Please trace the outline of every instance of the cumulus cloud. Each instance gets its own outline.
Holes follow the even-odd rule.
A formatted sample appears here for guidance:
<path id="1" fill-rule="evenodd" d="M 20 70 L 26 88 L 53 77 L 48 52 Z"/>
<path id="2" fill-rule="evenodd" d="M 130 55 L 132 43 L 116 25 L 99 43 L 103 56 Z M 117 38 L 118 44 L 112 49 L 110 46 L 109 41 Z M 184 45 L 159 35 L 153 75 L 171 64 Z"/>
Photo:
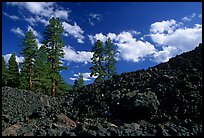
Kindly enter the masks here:
<path id="1" fill-rule="evenodd" d="M 191 19 L 192 21 L 194 17 L 195 19 L 196 14 L 194 12 L 192 15 L 183 17 L 182 20 L 182 21 L 187 22 L 191 21 Z"/>
<path id="2" fill-rule="evenodd" d="M 171 30 L 169 32 L 168 30 L 166 31 L 170 33 L 161 33 L 162 31 L 159 32 L 155 31 L 151 32 L 150 36 L 153 41 L 157 44 L 161 46 L 162 46 L 162 50 L 155 52 L 154 57 L 155 61 L 159 63 L 168 61 L 168 59 L 184 52 L 186 52 L 192 50 L 201 42 L 202 42 L 202 25 L 200 24 L 195 24 L 195 26 L 190 28 L 184 27 L 182 27 L 175 29 L 168 28 Z M 177 25 L 176 22 L 175 25 Z"/>
<path id="3" fill-rule="evenodd" d="M 12 54 L 5 54 L 7 55 L 3 55 L 4 59 L 7 65 L 8 63 L 8 62 Z M 23 62 L 24 58 L 25 57 L 18 57 L 16 54 L 16 61 L 18 64 Z"/>
<path id="4" fill-rule="evenodd" d="M 127 61 L 138 62 L 144 58 L 145 57 L 154 53 L 156 50 L 153 45 L 146 41 L 137 40 L 137 39 L 133 37 L 133 33 L 134 33 L 137 31 L 133 32 L 132 31 L 130 32 L 124 31 L 118 34 L 113 33 L 109 33 L 106 35 L 104 35 L 101 33 L 93 35 L 88 35 L 89 38 L 92 43 L 93 43 L 97 40 L 102 40 L 100 41 L 105 42 L 110 36 L 111 40 L 112 38 L 113 44 L 117 46 L 117 56 L 116 54 L 117 60 L 122 59 Z"/>
<path id="5" fill-rule="evenodd" d="M 91 81 L 91 79 L 95 79 L 99 76 L 92 76 L 91 78 L 90 74 L 92 73 L 80 73 L 72 75 L 75 77 L 71 77 L 70 80 L 74 80 L 73 81 L 78 79 L 80 74 L 83 74 L 83 80 L 86 81 Z"/>
<path id="6" fill-rule="evenodd" d="M 12 28 L 11 31 L 12 32 L 18 35 L 19 36 L 25 36 L 22 30 L 18 27 L 16 28 Z"/>
<path id="7" fill-rule="evenodd" d="M 20 18 L 18 16 L 12 15 L 7 14 L 9 13 L 3 12 L 4 15 L 9 18 L 13 20 L 19 20 Z"/>
<path id="8" fill-rule="evenodd" d="M 85 32 L 78 26 L 76 22 L 75 21 L 74 25 L 68 24 L 70 23 L 62 22 L 62 24 L 64 28 L 64 33 L 65 31 L 64 35 L 67 36 L 71 35 L 72 36 L 77 39 L 78 42 L 80 43 L 84 43 L 83 39 L 84 39 L 83 33 Z"/>
<path id="9" fill-rule="evenodd" d="M 176 21 L 174 20 L 168 20 L 166 21 L 156 22 L 152 24 L 151 24 L 150 28 L 150 32 L 155 33 L 164 33 L 162 32 L 167 31 L 169 33 L 173 32 L 174 27 L 175 29 Z"/>
<path id="10" fill-rule="evenodd" d="M 155 52 L 154 56 L 153 54 L 154 60 L 154 61 L 158 62 L 156 63 L 167 62 L 169 59 L 170 58 L 174 56 L 178 53 L 178 49 L 176 47 L 172 46 L 164 46 L 161 51 Z"/>
<path id="11" fill-rule="evenodd" d="M 98 34 L 93 35 L 95 36 L 92 35 L 88 35 L 89 39 L 90 40 L 92 44 L 98 40 L 103 41 L 101 42 L 105 42 L 107 39 L 108 38 L 104 35 L 102 34 L 104 33 L 100 33 Z"/>
<path id="12" fill-rule="evenodd" d="M 63 19 L 67 19 L 70 12 L 69 10 L 56 10 L 53 15 L 56 17 L 62 18 Z"/>
<path id="13" fill-rule="evenodd" d="M 65 46 L 63 49 L 65 53 L 64 58 L 64 60 L 76 62 L 82 62 L 86 63 L 87 62 L 91 62 L 91 58 L 93 55 L 93 53 L 92 52 L 82 51 L 76 51 L 70 46 Z"/>

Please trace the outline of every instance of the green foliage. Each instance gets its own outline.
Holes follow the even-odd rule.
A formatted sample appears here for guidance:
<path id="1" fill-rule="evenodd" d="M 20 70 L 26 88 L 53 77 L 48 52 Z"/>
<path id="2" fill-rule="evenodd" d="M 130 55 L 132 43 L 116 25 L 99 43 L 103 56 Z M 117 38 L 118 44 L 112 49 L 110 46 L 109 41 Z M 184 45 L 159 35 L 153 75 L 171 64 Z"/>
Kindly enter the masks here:
<path id="1" fill-rule="evenodd" d="M 19 78 L 20 80 L 20 73 L 19 75 L 18 65 L 16 61 L 16 55 L 17 54 L 13 53 L 10 58 L 8 62 L 8 74 L 7 85 L 11 87 L 16 87 L 18 88 L 20 83 Z"/>
<path id="2" fill-rule="evenodd" d="M 97 41 L 93 47 L 92 47 L 93 57 L 91 58 L 93 66 L 91 67 L 90 68 L 91 72 L 91 76 L 97 76 L 98 74 L 98 79 L 95 80 L 101 81 L 100 82 L 104 80 L 104 78 L 106 75 L 105 68 L 103 64 L 104 60 L 105 62 L 104 55 L 104 48 L 103 43 L 99 40 L 97 40 Z"/>
<path id="3" fill-rule="evenodd" d="M 3 55 L 2 58 L 2 86 L 6 86 L 7 82 L 8 73 L 8 69 L 7 69 L 5 61 Z"/>
<path id="4" fill-rule="evenodd" d="M 80 87 L 78 85 L 78 80 L 76 79 L 74 82 L 73 88 L 74 90 Z"/>
<path id="5" fill-rule="evenodd" d="M 78 80 L 75 80 L 74 84 L 73 89 L 76 89 L 81 87 L 84 86 L 84 81 L 82 72 L 81 74 L 80 72 Z"/>
<path id="6" fill-rule="evenodd" d="M 59 85 L 56 85 L 60 87 L 56 90 L 58 90 L 56 94 L 57 95 L 61 95 L 65 94 L 70 90 L 72 89 L 72 86 L 68 84 L 64 81 L 63 77 L 60 77 Z"/>
<path id="7" fill-rule="evenodd" d="M 33 85 L 35 86 L 33 86 L 36 92 L 38 92 L 39 91 L 44 93 L 45 94 L 50 95 L 50 93 L 48 93 L 51 89 L 52 81 L 51 83 L 51 78 L 50 74 L 51 70 L 50 66 L 51 66 L 50 62 L 48 62 L 48 56 L 45 45 L 42 45 L 39 49 L 36 54 L 35 65 L 34 72 Z"/>
<path id="8" fill-rule="evenodd" d="M 20 86 L 19 87 L 20 89 L 29 90 L 29 77 L 27 75 L 26 68 L 21 68 L 20 75 Z M 22 65 L 21 63 L 20 65 Z"/>
<path id="9" fill-rule="evenodd" d="M 57 89 L 61 88 L 57 85 L 60 85 L 60 73 L 59 75 L 60 70 L 65 69 L 65 68 L 60 61 L 60 59 L 64 57 L 64 53 L 63 48 L 64 44 L 61 37 L 64 30 L 64 29 L 61 22 L 59 18 L 56 18 L 52 17 L 49 21 L 49 25 L 47 26 L 46 27 L 44 34 L 44 41 L 43 43 L 46 47 L 46 49 L 48 53 L 48 58 L 51 65 L 51 70 L 50 75 L 52 82 L 52 96 L 55 96 L 56 91 L 58 91 Z"/>
<path id="10" fill-rule="evenodd" d="M 91 58 L 93 66 L 91 67 L 90 68 L 91 72 L 91 76 L 98 76 L 95 81 L 96 82 L 102 82 L 107 75 L 108 80 L 109 79 L 113 77 L 112 76 L 116 74 L 116 69 L 115 65 L 117 61 L 116 62 L 115 55 L 116 53 L 110 38 L 106 41 L 105 46 L 105 48 L 104 49 L 103 43 L 99 40 L 97 40 L 97 41 L 92 49 L 93 55 L 93 57 Z"/>
<path id="11" fill-rule="evenodd" d="M 112 78 L 112 76 L 116 74 L 116 69 L 115 65 L 117 61 L 116 62 L 115 55 L 116 53 L 110 38 L 109 37 L 105 44 L 106 45 L 105 50 L 105 62 L 106 62 L 105 64 L 106 72 L 108 79 Z"/>
<path id="12" fill-rule="evenodd" d="M 37 49 L 37 45 L 36 38 L 32 31 L 30 30 L 25 34 L 25 38 L 23 39 L 22 40 L 22 44 L 23 48 L 21 52 L 21 53 L 24 57 L 24 62 L 22 63 L 23 67 L 22 66 L 21 81 L 21 87 L 25 89 L 27 89 L 29 87 L 30 91 L 32 88 L 32 78 L 34 73 L 33 69 L 34 71 L 34 63 L 36 55 Z M 26 86 L 27 84 L 28 86 Z"/>
<path id="13" fill-rule="evenodd" d="M 80 72 L 78 81 L 79 87 L 85 86 L 84 85 L 84 81 L 82 72 L 81 74 Z"/>

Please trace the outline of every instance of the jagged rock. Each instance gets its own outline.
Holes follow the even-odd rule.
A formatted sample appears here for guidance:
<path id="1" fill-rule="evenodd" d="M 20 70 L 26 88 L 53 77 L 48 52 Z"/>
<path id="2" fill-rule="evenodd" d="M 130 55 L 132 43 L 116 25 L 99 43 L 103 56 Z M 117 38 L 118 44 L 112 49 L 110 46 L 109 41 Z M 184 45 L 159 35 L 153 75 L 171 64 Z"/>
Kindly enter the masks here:
<path id="1" fill-rule="evenodd" d="M 17 136 L 17 135 L 16 131 L 22 127 L 20 124 L 15 124 L 7 128 L 2 132 L 2 136 Z"/>
<path id="2" fill-rule="evenodd" d="M 65 115 L 63 114 L 59 114 L 61 115 L 57 115 L 57 121 L 60 123 L 65 124 L 71 127 L 76 127 L 76 123 Z"/>

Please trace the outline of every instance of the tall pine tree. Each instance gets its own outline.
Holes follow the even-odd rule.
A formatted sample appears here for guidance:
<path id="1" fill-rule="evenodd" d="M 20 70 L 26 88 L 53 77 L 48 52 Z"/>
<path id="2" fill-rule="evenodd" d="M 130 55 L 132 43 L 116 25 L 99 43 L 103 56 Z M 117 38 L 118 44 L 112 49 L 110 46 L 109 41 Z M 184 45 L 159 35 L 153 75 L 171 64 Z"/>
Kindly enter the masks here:
<path id="1" fill-rule="evenodd" d="M 44 93 L 45 94 L 49 95 L 51 94 L 46 92 L 49 92 L 51 89 L 51 84 L 52 86 L 50 75 L 51 70 L 50 66 L 50 62 L 48 62 L 48 53 L 47 53 L 45 45 L 42 45 L 39 49 L 36 54 L 35 63 L 34 74 L 33 83 L 33 87 L 34 87 L 36 92 L 40 92 L 39 91 Z"/>
<path id="2" fill-rule="evenodd" d="M 25 34 L 25 38 L 22 41 L 22 45 L 23 47 L 21 53 L 24 57 L 24 62 L 22 64 L 23 66 L 22 71 L 23 69 L 23 73 L 21 73 L 22 79 L 27 80 L 28 80 L 27 85 L 29 85 L 29 89 L 32 90 L 33 80 L 32 82 L 33 77 L 32 79 L 34 72 L 34 63 L 36 55 L 37 49 L 38 49 L 35 35 L 33 34 L 32 30 L 30 30 Z M 25 75 L 27 76 L 24 76 Z M 29 78 L 26 78 L 27 77 Z"/>
<path id="3" fill-rule="evenodd" d="M 6 86 L 7 84 L 8 70 L 6 66 L 6 65 L 3 55 L 2 57 L 2 86 Z"/>
<path id="4" fill-rule="evenodd" d="M 84 86 L 84 82 L 83 75 L 81 72 L 79 75 L 78 81 L 79 87 L 80 87 Z"/>
<path id="5" fill-rule="evenodd" d="M 98 82 L 99 82 L 103 81 L 105 76 L 106 76 L 105 68 L 103 64 L 104 62 L 104 48 L 103 43 L 99 40 L 98 39 L 93 47 L 92 47 L 93 57 L 91 58 L 93 66 L 91 67 L 90 68 L 91 72 L 91 76 L 95 76 L 99 75 L 98 76 L 95 81 Z"/>
<path id="6" fill-rule="evenodd" d="M 52 17 L 49 21 L 49 25 L 47 26 L 46 27 L 44 34 L 44 40 L 43 44 L 46 46 L 48 54 L 48 57 L 51 64 L 51 73 L 50 73 L 52 84 L 52 96 L 55 96 L 58 87 L 59 89 L 60 87 L 56 85 L 59 85 L 60 83 L 60 77 L 61 77 L 59 73 L 60 70 L 64 69 L 63 65 L 62 67 L 62 62 L 60 62 L 60 59 L 64 57 L 64 53 L 63 48 L 64 45 L 61 37 L 64 30 L 64 29 L 61 22 L 59 18 L 56 18 Z"/>
<path id="7" fill-rule="evenodd" d="M 8 62 L 8 77 L 7 82 L 8 86 L 15 87 L 17 87 L 18 88 L 20 83 L 19 78 L 20 80 L 20 76 L 17 62 L 16 61 L 16 55 L 17 54 L 13 53 L 10 58 Z"/>
<path id="8" fill-rule="evenodd" d="M 117 61 L 116 62 L 115 55 L 116 53 L 110 38 L 109 37 L 105 44 L 105 60 L 106 64 L 105 62 L 106 73 L 109 80 L 114 74 L 115 76 L 116 72 L 117 74 L 116 69 L 115 65 Z"/>
<path id="9" fill-rule="evenodd" d="M 81 87 L 84 86 L 84 82 L 83 75 L 81 72 L 79 75 L 79 78 L 75 80 L 73 88 L 76 89 Z"/>

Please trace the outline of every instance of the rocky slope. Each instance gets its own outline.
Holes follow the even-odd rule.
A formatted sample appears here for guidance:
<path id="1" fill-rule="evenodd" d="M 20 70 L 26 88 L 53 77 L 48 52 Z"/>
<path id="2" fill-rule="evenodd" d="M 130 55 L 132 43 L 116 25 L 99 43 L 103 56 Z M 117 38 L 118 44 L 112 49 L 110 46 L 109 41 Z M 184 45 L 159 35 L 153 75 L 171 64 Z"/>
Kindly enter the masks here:
<path id="1" fill-rule="evenodd" d="M 167 62 L 148 69 L 125 73 L 113 77 L 112 79 L 99 84 L 96 83 L 82 87 L 82 88 L 59 97 L 51 97 L 43 95 L 38 95 L 31 92 L 8 87 L 2 87 L 2 135 L 13 135 L 24 136 L 28 135 L 45 136 L 132 136 L 153 136 L 157 135 L 172 136 L 183 136 L 198 135 L 202 136 L 202 58 L 202 46 L 201 44 L 192 51 L 184 53 L 171 59 Z"/>

